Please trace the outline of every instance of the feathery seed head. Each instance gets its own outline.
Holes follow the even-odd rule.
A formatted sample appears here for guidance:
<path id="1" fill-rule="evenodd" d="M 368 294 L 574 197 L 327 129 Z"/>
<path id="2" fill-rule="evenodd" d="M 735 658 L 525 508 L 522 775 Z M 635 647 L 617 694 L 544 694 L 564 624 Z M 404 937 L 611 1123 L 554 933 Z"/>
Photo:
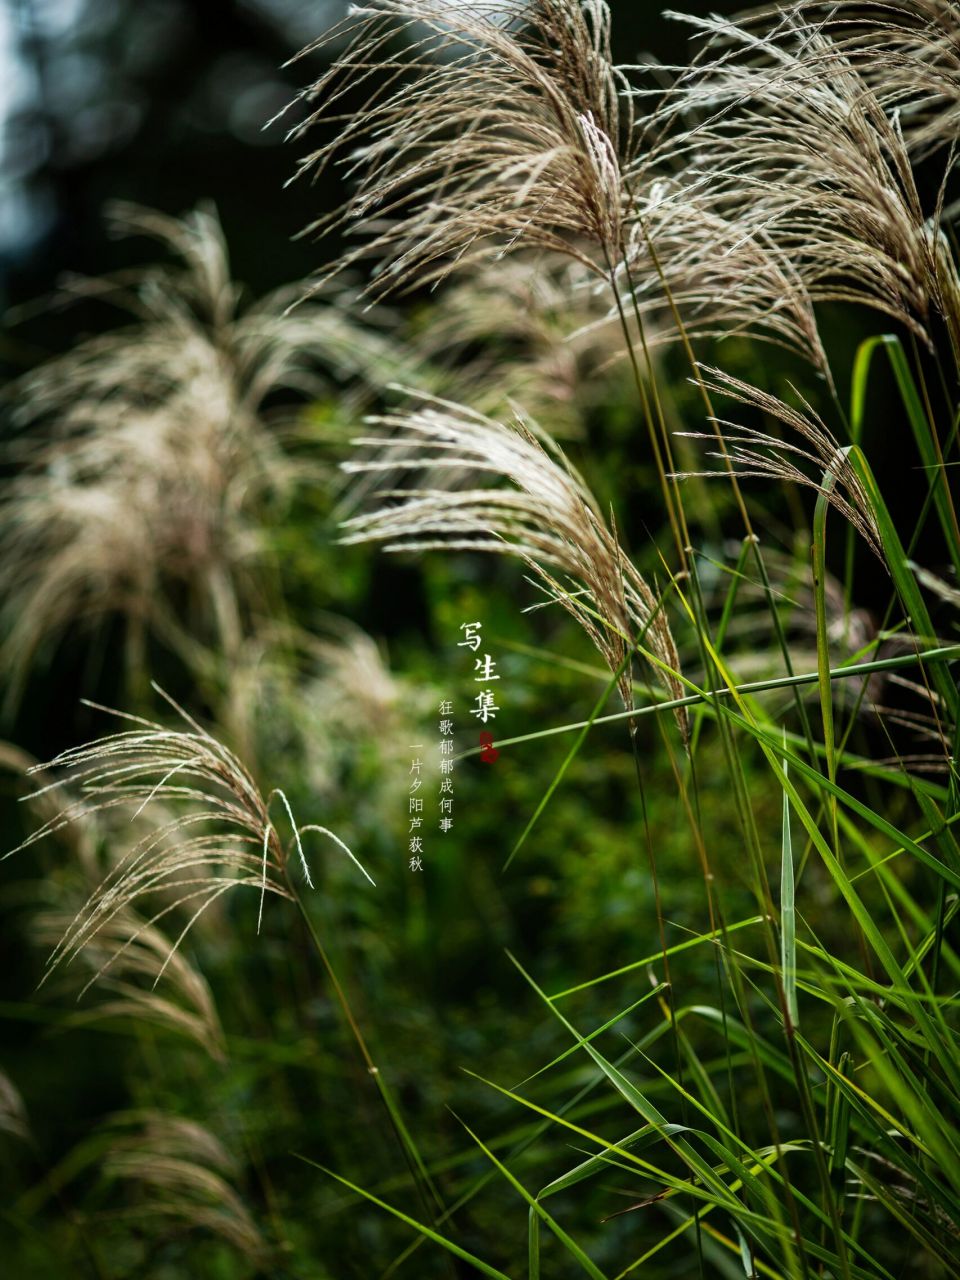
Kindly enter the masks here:
<path id="1" fill-rule="evenodd" d="M 290 899 L 287 862 L 294 849 L 306 884 L 312 884 L 301 836 L 313 830 L 331 839 L 370 880 L 347 846 L 328 829 L 315 825 L 299 828 L 283 792 L 276 790 L 265 798 L 240 760 L 167 698 L 187 727 L 173 730 L 138 717 L 114 712 L 134 727 L 83 746 L 71 748 L 38 769 L 59 771 L 77 796 L 19 846 L 20 850 L 92 813 L 123 811 L 137 817 L 152 806 L 173 806 L 173 813 L 148 830 L 115 864 L 65 930 L 48 961 L 47 975 L 94 944 L 110 952 L 91 982 L 122 959 L 121 970 L 150 968 L 159 935 L 150 932 L 170 913 L 186 912 L 186 922 L 154 974 L 154 985 L 167 971 L 189 929 L 226 893 L 243 886 L 255 889 L 260 896 L 260 920 L 267 892 Z M 271 815 L 272 807 L 280 807 L 292 830 L 292 840 L 283 844 Z M 151 901 L 153 913 L 144 919 L 132 912 L 142 899 Z"/>
<path id="2" fill-rule="evenodd" d="M 663 323 L 668 291 L 690 338 L 722 338 L 746 334 L 795 351 L 830 381 L 829 364 L 820 338 L 811 295 L 801 273 L 762 224 L 751 225 L 741 216 L 738 199 L 731 200 L 720 185 L 688 175 L 637 182 L 635 208 L 631 216 L 626 253 L 630 274 L 625 286 L 631 288 L 642 315 L 653 332 L 652 343 L 676 338 L 675 325 Z M 649 319 L 662 321 L 657 328 L 649 324 Z"/>
<path id="3" fill-rule="evenodd" d="M 960 315 L 956 310 L 956 272 L 941 240 L 939 203 L 929 216 L 924 210 L 898 114 L 842 44 L 831 37 L 828 24 L 808 21 L 802 5 L 763 14 L 741 26 L 718 18 L 686 19 L 709 38 L 701 56 L 678 78 L 658 116 L 662 140 L 654 158 L 661 167 L 673 163 L 747 239 L 768 245 L 790 264 L 790 273 L 812 301 L 846 301 L 865 304 L 899 321 L 928 343 L 932 315 L 939 314 L 948 326 L 956 350 L 960 350 Z"/>
<path id="4" fill-rule="evenodd" d="M 380 645 L 360 628 L 341 618 L 326 615 L 315 620 L 320 635 L 289 624 L 258 627 L 245 641 L 229 671 L 212 673 L 224 680 L 220 720 L 228 730 L 228 739 L 245 762 L 267 763 L 279 754 L 295 763 L 298 775 L 314 796 L 335 798 L 342 787 L 344 776 L 361 757 L 375 774 L 386 804 L 398 786 L 409 784 L 390 745 L 408 717 L 415 719 L 435 703 L 434 690 L 392 672 Z M 372 804 L 363 816 L 372 818 L 376 806 Z"/>
<path id="5" fill-rule="evenodd" d="M 714 422 L 722 434 L 725 451 L 710 455 L 729 461 L 738 476 L 772 478 L 811 487 L 825 493 L 831 505 L 857 530 L 877 556 L 882 560 L 880 533 L 869 497 L 847 454 L 809 404 L 797 393 L 802 408 L 793 408 L 775 396 L 718 369 L 704 368 L 707 389 L 761 413 L 785 425 L 793 435 L 793 439 L 783 440 L 761 430 L 718 419 Z M 716 435 L 711 432 L 683 433 L 689 437 L 716 441 Z M 727 469 L 710 472 L 687 473 L 705 476 L 729 475 Z M 835 479 L 831 489 L 823 489 L 824 476 Z M 805 462 L 813 473 L 802 469 Z"/>
<path id="6" fill-rule="evenodd" d="M 610 61 L 609 12 L 602 0 L 523 0 L 506 19 L 501 5 L 478 1 L 454 8 L 440 0 L 376 0 L 354 7 L 349 17 L 305 52 L 347 39 L 347 49 L 303 96 L 321 105 L 291 133 L 295 139 L 322 120 L 338 120 L 339 135 L 303 160 L 299 172 L 318 171 L 335 156 L 345 156 L 347 176 L 357 179 L 356 191 L 332 222 L 371 232 L 371 242 L 346 254 L 340 266 L 373 254 L 383 259 L 369 287 L 375 293 L 443 277 L 490 254 L 531 246 L 575 257 L 592 271 L 620 257 L 626 197 L 620 169 L 632 157 L 632 110 L 623 73 Z M 344 95 L 365 82 L 374 84 L 364 110 L 344 120 L 331 114 Z M 395 36 L 407 35 L 409 46 L 402 56 L 391 52 Z"/>
<path id="7" fill-rule="evenodd" d="M 384 434 L 356 442 L 374 451 L 372 455 L 344 465 L 349 472 L 395 472 L 398 468 L 423 475 L 422 484 L 385 492 L 381 506 L 345 521 L 345 542 L 382 541 L 390 551 L 437 548 L 481 550 L 519 556 L 540 576 L 550 597 L 574 616 L 614 672 L 621 672 L 618 684 L 626 708 L 634 706 L 629 655 L 636 641 L 654 656 L 657 676 L 673 697 L 681 696 L 678 654 L 662 603 L 623 551 L 615 535 L 605 523 L 589 490 L 557 448 L 536 435 L 531 425 L 519 418 L 507 425 L 450 402 L 423 396 L 411 410 L 374 419 Z M 476 487 L 485 476 L 507 481 L 509 488 Z M 457 478 L 457 488 L 448 482 L 451 475 Z"/>
<path id="8" fill-rule="evenodd" d="M 821 26 L 868 83 L 889 114 L 896 112 L 910 156 L 921 161 L 942 148 L 955 146 L 960 128 L 960 11 L 953 0 L 861 0 L 804 0 L 800 7 L 806 19 Z"/>

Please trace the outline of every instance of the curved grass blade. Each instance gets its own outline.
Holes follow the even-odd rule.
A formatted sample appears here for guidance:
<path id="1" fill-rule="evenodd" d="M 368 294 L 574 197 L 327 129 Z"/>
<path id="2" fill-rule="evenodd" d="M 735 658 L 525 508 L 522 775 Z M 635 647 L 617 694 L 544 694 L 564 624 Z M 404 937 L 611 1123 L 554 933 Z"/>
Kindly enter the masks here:
<path id="1" fill-rule="evenodd" d="M 527 1203 L 531 1212 L 535 1213 L 547 1226 L 593 1280 L 608 1280 L 605 1276 L 580 1247 L 538 1201 L 465 1123 L 457 1117 L 467 1133 L 493 1164 Z M 536 1260 L 536 1275 L 539 1271 L 539 1253 L 531 1247 L 531 1261 Z"/>
<path id="2" fill-rule="evenodd" d="M 297 1154 L 297 1158 L 328 1176 L 411 1227 L 425 1237 L 472 1266 L 482 1274 L 496 1280 L 512 1280 L 506 1274 L 473 1255 L 452 1241 L 350 1181 L 307 1157 Z"/>
<path id="3" fill-rule="evenodd" d="M 797 992 L 795 876 L 790 817 L 790 803 L 788 794 L 784 789 L 783 797 L 781 851 L 780 919 L 781 935 L 781 959 L 782 979 L 787 1016 L 792 1027 L 799 1026 Z M 784 773 L 788 772 L 788 764 L 784 761 Z"/>

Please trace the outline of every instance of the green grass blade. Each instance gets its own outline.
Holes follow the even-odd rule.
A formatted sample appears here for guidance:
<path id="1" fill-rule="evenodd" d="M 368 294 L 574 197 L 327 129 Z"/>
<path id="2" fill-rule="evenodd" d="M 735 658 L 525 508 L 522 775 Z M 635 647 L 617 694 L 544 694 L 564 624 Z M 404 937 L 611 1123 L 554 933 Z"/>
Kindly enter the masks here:
<path id="1" fill-rule="evenodd" d="M 592 1280 L 608 1280 L 605 1276 L 573 1239 L 537 1200 L 468 1126 L 460 1120 L 466 1132 L 516 1191 L 523 1197 L 530 1209 L 545 1223 Z M 539 1272 L 539 1242 L 536 1251 L 537 1272 Z M 531 1257 L 534 1250 L 531 1245 Z"/>
<path id="2" fill-rule="evenodd" d="M 547 997 L 551 1001 L 559 1000 L 624 975 L 662 960 L 664 952 L 659 951 L 606 973 L 555 993 Z M 721 928 L 700 934 L 668 948 L 667 955 L 673 956 L 709 942 L 717 943 L 721 937 L 762 923 L 762 916 L 754 915 Z"/>
<path id="3" fill-rule="evenodd" d="M 499 749 L 573 732 L 585 728 L 611 724 L 722 699 L 788 688 L 792 686 L 818 683 L 819 672 L 730 684 L 709 690 L 701 689 L 675 671 L 674 675 L 695 692 L 680 698 L 660 701 L 626 711 L 596 717 L 592 722 L 580 721 L 495 741 L 493 745 Z M 836 680 L 868 676 L 872 674 L 928 664 L 935 670 L 941 664 L 960 659 L 960 644 L 933 647 L 890 658 L 841 666 L 830 671 L 830 680 Z M 478 746 L 462 752 L 453 759 L 459 761 L 479 754 L 482 748 Z M 642 650 L 643 655 L 654 665 L 663 666 L 654 655 Z"/>
<path id="4" fill-rule="evenodd" d="M 791 828 L 791 816 L 789 796 L 784 789 L 782 802 L 781 871 L 780 898 L 781 956 L 782 978 L 787 1016 L 793 1028 L 799 1025 L 797 994 L 795 875 Z M 784 772 L 788 773 L 788 766 L 784 761 Z"/>
<path id="5" fill-rule="evenodd" d="M 427 1239 L 432 1241 L 493 1280 L 512 1280 L 506 1274 L 473 1255 L 454 1242 L 367 1191 L 318 1163 L 302 1155 L 296 1157 L 354 1192 L 412 1228 Z"/>
<path id="6" fill-rule="evenodd" d="M 891 334 L 875 336 L 861 344 L 855 359 L 851 392 L 851 423 L 855 443 L 859 444 L 865 416 L 865 405 L 872 357 L 879 348 L 886 352 L 907 418 L 924 468 L 927 472 L 931 491 L 946 545 L 956 571 L 960 572 L 960 527 L 947 478 L 941 446 L 933 423 L 929 419 L 900 338 Z"/>

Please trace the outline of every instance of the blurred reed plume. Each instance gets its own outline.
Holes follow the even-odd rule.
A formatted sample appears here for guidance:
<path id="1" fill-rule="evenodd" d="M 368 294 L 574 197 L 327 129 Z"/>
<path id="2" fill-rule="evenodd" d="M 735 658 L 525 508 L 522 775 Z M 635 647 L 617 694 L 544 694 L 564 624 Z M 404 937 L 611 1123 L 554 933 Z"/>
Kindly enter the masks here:
<path id="1" fill-rule="evenodd" d="M 312 712 L 320 722 L 336 727 L 342 733 L 348 733 L 351 724 L 367 730 L 375 726 L 377 734 L 390 736 L 390 726 L 396 727 L 402 705 L 409 713 L 410 703 L 404 681 L 391 672 L 379 645 L 360 628 L 344 620 L 328 619 L 331 634 L 316 641 L 315 654 L 321 673 L 316 682 L 312 699 Z"/>
<path id="2" fill-rule="evenodd" d="M 87 625 L 117 614 L 126 620 L 129 667 L 142 676 L 149 636 L 190 660 L 198 644 L 212 644 L 229 658 L 239 647 L 249 614 L 269 610 L 272 600 L 270 509 L 322 473 L 314 460 L 292 456 L 288 446 L 303 397 L 320 393 L 328 375 L 344 382 L 394 376 L 407 365 L 374 326 L 354 323 L 345 295 L 288 309 L 302 294 L 301 286 L 283 287 L 251 305 L 241 305 L 242 290 L 231 278 L 226 246 L 215 212 L 203 207 L 181 219 L 119 205 L 111 216 L 115 231 L 154 237 L 172 254 L 172 262 L 107 279 L 73 282 L 68 295 L 100 297 L 116 304 L 133 321 L 40 366 L 13 387 L 15 424 L 22 429 L 6 455 L 18 468 L 0 487 L 0 592 L 8 707 L 18 699 L 26 675 L 44 641 L 57 642 L 74 623 Z"/>
<path id="3" fill-rule="evenodd" d="M 120 1020 L 151 1024 L 188 1038 L 219 1062 L 225 1059 L 224 1035 L 210 987 L 197 967 L 187 957 L 183 950 L 174 950 L 168 937 L 155 925 L 149 924 L 128 906 L 104 922 L 80 947 L 77 956 L 91 975 L 80 994 L 84 994 L 96 980 L 103 997 L 92 1007 L 83 1009 L 70 1020 L 78 1025 Z M 41 913 L 34 922 L 34 935 L 39 942 L 55 949 L 75 927 L 77 916 L 61 909 Z M 161 973 L 166 974 L 163 992 L 154 989 Z"/>
<path id="4" fill-rule="evenodd" d="M 508 7 L 490 0 L 454 7 L 442 0 L 376 0 L 351 7 L 351 14 L 303 53 L 348 45 L 302 98 L 320 105 L 290 132 L 294 139 L 324 121 L 338 124 L 337 136 L 301 161 L 299 173 L 316 173 L 337 156 L 343 156 L 347 177 L 357 179 L 356 189 L 339 213 L 311 228 L 320 231 L 347 225 L 370 233 L 370 242 L 343 255 L 339 268 L 374 254 L 379 260 L 367 287 L 373 294 L 443 277 L 455 268 L 470 268 L 494 249 L 507 253 L 524 246 L 570 255 L 588 270 L 607 275 L 621 255 L 626 200 L 620 169 L 631 162 L 634 130 L 626 77 L 611 61 L 608 7 L 600 0 L 532 0 Z M 368 90 L 367 106 L 355 115 L 336 116 L 337 105 L 364 85 Z M 409 38 L 403 54 L 393 53 L 393 40 L 403 34 Z"/>
<path id="5" fill-rule="evenodd" d="M 682 696 L 677 652 L 663 604 L 621 548 L 615 532 L 608 528 L 588 488 L 557 447 L 518 415 L 509 426 L 462 407 L 431 397 L 422 397 L 409 411 L 372 419 L 384 434 L 355 441 L 374 454 L 345 464 L 348 472 L 394 472 L 399 468 L 418 476 L 417 483 L 384 493 L 380 506 L 345 521 L 345 542 L 381 541 L 392 551 L 440 548 L 490 551 L 518 556 L 538 575 L 550 598 L 571 613 L 617 676 L 624 707 L 633 708 L 630 652 L 637 642 L 653 654 L 655 673 L 672 698 Z M 509 488 L 475 487 L 476 479 L 490 476 L 508 481 Z M 444 483 L 451 473 L 459 480 L 456 489 Z M 677 719 L 685 732 L 686 721 L 680 713 Z M 559 569 L 565 581 L 554 576 L 553 569 Z"/>
<path id="6" fill-rule="evenodd" d="M 0 1070 L 0 1131 L 23 1141 L 30 1141 L 31 1135 L 28 1115 L 21 1094 L 10 1078 L 4 1071 Z"/>
<path id="7" fill-rule="evenodd" d="M 403 724 L 425 713 L 434 700 L 434 690 L 392 671 L 380 645 L 361 628 L 341 618 L 323 614 L 314 621 L 314 632 L 288 625 L 259 628 L 247 638 L 229 675 L 219 713 L 232 743 L 256 776 L 278 753 L 295 762 L 313 795 L 333 798 L 359 756 L 377 782 L 377 796 L 370 795 L 369 815 L 376 813 L 378 798 L 393 794 L 393 783 L 407 785 L 392 745 Z"/>
<path id="8" fill-rule="evenodd" d="M 169 1233 L 196 1229 L 220 1237 L 258 1268 L 269 1265 L 267 1244 L 242 1198 L 233 1184 L 241 1173 L 237 1161 L 209 1128 L 185 1117 L 158 1111 L 129 1111 L 113 1117 L 103 1133 L 107 1146 L 100 1165 L 103 1177 L 125 1187 L 132 1201 L 130 1208 L 121 1212 Z"/>
<path id="9" fill-rule="evenodd" d="M 420 387 L 494 417 L 509 415 L 511 405 L 518 402 L 532 418 L 548 424 L 553 438 L 582 438 L 588 413 L 621 391 L 618 375 L 630 356 L 627 341 L 640 345 L 635 322 L 628 317 L 627 340 L 617 316 L 610 314 L 608 292 L 585 278 L 581 267 L 552 255 L 518 252 L 510 256 L 477 263 L 476 268 L 437 294 L 435 304 L 410 342 L 437 373 L 434 386 Z M 657 338 L 647 333 L 651 346 Z"/>
<path id="10" fill-rule="evenodd" d="M 25 848 L 92 813 L 129 812 L 136 818 L 151 806 L 172 806 L 173 813 L 152 827 L 119 858 L 63 932 L 48 961 L 46 975 L 82 954 L 104 956 L 90 983 L 120 962 L 120 973 L 149 974 L 155 985 L 169 968 L 185 935 L 222 895 L 242 886 L 258 891 L 261 917 L 267 892 L 289 900 L 294 894 L 288 876 L 288 859 L 295 848 L 303 879 L 312 886 L 302 838 L 310 830 L 324 835 L 344 851 L 369 881 L 369 877 L 342 840 L 318 824 L 298 828 L 284 794 L 277 789 L 265 799 L 241 761 L 172 702 L 187 728 L 169 729 L 136 716 L 112 712 L 135 727 L 66 751 L 40 769 L 57 771 L 78 796 L 18 846 Z M 160 920 L 174 912 L 187 914 L 186 922 L 171 944 L 155 929 Z M 212 1013 L 191 983 L 188 970 L 176 974 L 198 1016 L 209 1019 Z M 269 812 L 275 798 L 282 805 L 293 834 L 284 845 Z M 147 899 L 157 908 L 147 918 L 133 912 L 134 906 Z M 42 792 L 62 784 L 53 781 Z M 125 999 L 136 998 L 126 989 Z"/>

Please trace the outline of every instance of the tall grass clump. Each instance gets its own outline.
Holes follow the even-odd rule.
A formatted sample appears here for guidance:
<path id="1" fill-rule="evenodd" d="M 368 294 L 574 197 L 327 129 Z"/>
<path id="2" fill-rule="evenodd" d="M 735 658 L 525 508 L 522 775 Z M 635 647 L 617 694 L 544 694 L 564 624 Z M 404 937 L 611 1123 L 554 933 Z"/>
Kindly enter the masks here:
<path id="1" fill-rule="evenodd" d="M 388 473 L 391 486 L 346 525 L 346 541 L 384 540 L 390 549 L 502 550 L 526 559 L 605 656 L 627 710 L 560 727 L 539 726 L 497 744 L 520 755 L 526 743 L 579 732 L 523 835 L 526 840 L 596 721 L 657 722 L 677 790 L 676 821 L 705 878 L 700 928 L 670 931 L 671 871 L 651 858 L 659 921 L 636 920 L 638 935 L 660 935 L 617 968 L 551 994 L 516 961 L 518 973 L 570 1046 L 519 1085 L 472 1077 L 531 1124 L 540 1164 L 501 1134 L 485 1140 L 466 1116 L 463 1131 L 527 1212 L 527 1274 L 661 1274 L 865 1277 L 954 1274 L 960 1242 L 960 1062 L 954 994 L 958 968 L 953 927 L 960 877 L 955 746 L 958 693 L 947 664 L 959 654 L 931 601 L 934 569 L 960 564 L 960 534 L 949 479 L 955 460 L 960 312 L 950 196 L 956 102 L 956 13 L 949 3 L 778 4 L 738 21 L 692 18 L 693 61 L 655 79 L 612 62 L 609 8 L 598 0 L 535 0 L 514 6 L 384 0 L 360 6 L 315 47 L 336 46 L 333 66 L 306 93 L 314 109 L 294 137 L 335 120 L 336 136 L 302 161 L 306 172 L 340 159 L 355 188 L 332 225 L 364 236 L 331 270 L 374 259 L 367 289 L 375 296 L 481 272 L 508 253 L 536 252 L 546 274 L 567 261 L 570 295 L 602 296 L 630 354 L 657 490 L 619 489 L 619 503 L 674 539 L 646 557 L 666 588 L 656 593 L 624 554 L 570 462 L 522 422 L 508 428 L 456 403 L 422 400 L 384 419 L 347 470 Z M 687 434 L 712 440 L 744 542 L 718 565 L 714 533 L 731 508 L 687 503 L 703 464 L 677 465 L 672 391 L 648 354 L 651 333 L 673 344 L 697 395 L 682 408 Z M 797 669 L 789 600 L 767 568 L 785 554 L 748 482 L 760 476 L 774 493 L 813 489 L 809 506 L 789 496 L 806 560 L 796 565 L 816 650 L 812 670 Z M 897 467 L 922 468 L 925 489 L 907 518 L 875 451 L 868 392 L 882 351 L 897 386 Z M 593 1183 L 629 1189 L 636 1226 L 595 1251 L 574 1238 L 578 1201 Z M 762 601 L 776 675 L 746 684 L 735 639 L 742 597 Z M 505 1274 L 438 1224 L 417 1220 L 335 1172 L 333 1176 L 488 1276 Z M 850 369 L 838 370 L 820 319 L 851 314 L 867 335 Z M 885 603 L 879 625 L 858 628 L 856 599 L 866 563 L 882 563 Z M 721 784 L 738 854 L 733 863 L 701 811 L 702 794 Z M 580 1082 L 610 1090 L 606 1124 L 561 1071 L 571 1053 L 581 1058 Z M 708 993 L 686 994 L 688 948 L 714 954 Z M 630 658 L 652 660 L 665 687 L 640 702 Z M 881 685 L 920 698 L 921 711 L 887 710 L 875 697 Z M 630 978 L 647 966 L 657 995 L 639 1016 Z M 927 732 L 923 767 L 913 768 L 902 729 Z M 711 564 L 727 584 L 719 608 L 702 583 Z M 735 919 L 738 874 L 749 887 L 754 911 Z M 344 118 L 343 103 L 365 85 L 368 104 Z M 754 339 L 752 376 L 743 377 L 743 339 Z M 682 735 L 672 739 L 663 709 L 681 713 Z"/>
<path id="2" fill-rule="evenodd" d="M 121 623 L 131 695 L 116 731 L 32 765 L 21 748 L 0 743 L 0 763 L 37 782 L 15 868 L 61 843 L 29 904 L 28 938 L 48 951 L 26 1019 L 119 1038 L 53 1140 L 19 1059 L 0 1073 L 0 1134 L 25 1162 L 57 1149 L 5 1214 L 41 1276 L 45 1225 L 93 1275 L 525 1277 L 951 1280 L 960 1256 L 960 870 L 958 765 L 960 325 L 955 168 L 960 99 L 960 20 L 949 0 L 782 0 L 739 18 L 666 15 L 691 41 L 680 65 L 620 66 L 615 58 L 617 6 L 594 0 L 369 0 L 303 51 L 321 66 L 294 109 L 299 178 L 344 179 L 346 201 L 307 230 L 339 248 L 310 278 L 249 303 L 234 280 L 219 222 L 206 205 L 179 219 L 123 206 L 115 225 L 162 242 L 162 265 L 65 287 L 66 295 L 116 302 L 128 322 L 41 364 L 13 387 L 15 431 L 0 492 L 0 642 L 11 710 L 83 623 Z M 458 805 L 446 829 L 431 812 L 438 728 L 454 702 Z M 479 690 L 472 663 L 496 655 L 503 719 L 481 726 L 463 709 Z M 462 652 L 457 627 L 482 616 L 483 655 Z M 349 443 L 333 484 L 328 429 L 348 423 Z M 180 680 L 176 701 L 146 679 L 158 659 Z M 70 984 L 91 1000 L 67 1015 L 51 1007 Z"/>

